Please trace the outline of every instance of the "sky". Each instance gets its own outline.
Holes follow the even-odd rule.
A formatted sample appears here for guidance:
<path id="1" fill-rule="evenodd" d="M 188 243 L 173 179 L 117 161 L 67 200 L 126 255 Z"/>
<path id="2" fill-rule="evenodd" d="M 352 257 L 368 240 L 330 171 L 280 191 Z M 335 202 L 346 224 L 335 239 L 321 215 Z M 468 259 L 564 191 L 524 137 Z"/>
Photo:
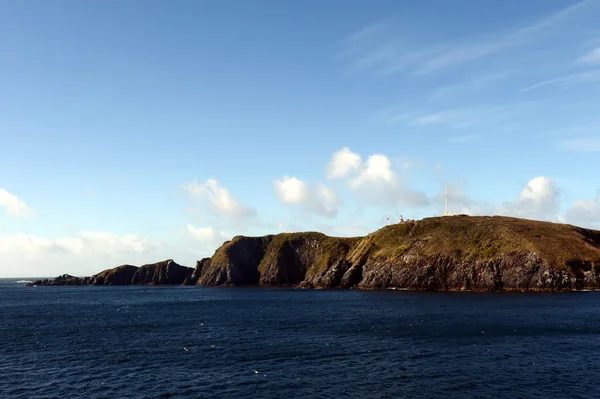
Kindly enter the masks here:
<path id="1" fill-rule="evenodd" d="M 503 215 L 565 223 L 600 229 L 600 159 L 600 0 L 541 0 L 522 2 L 463 0 L 386 1 L 338 0 L 177 1 L 131 0 L 51 1 L 0 2 L 0 277 L 88 275 L 123 264 L 139 265 L 169 259 L 190 267 L 233 236 L 316 230 L 335 236 L 362 236 L 400 218 L 418 219 L 443 215 L 446 189 L 450 214 Z"/>

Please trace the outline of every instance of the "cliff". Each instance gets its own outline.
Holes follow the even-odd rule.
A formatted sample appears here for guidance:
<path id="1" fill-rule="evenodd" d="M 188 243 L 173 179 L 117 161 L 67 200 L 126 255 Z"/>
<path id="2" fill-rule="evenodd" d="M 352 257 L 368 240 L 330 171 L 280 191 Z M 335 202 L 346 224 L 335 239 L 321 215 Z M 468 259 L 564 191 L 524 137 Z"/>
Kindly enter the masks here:
<path id="1" fill-rule="evenodd" d="M 197 266 L 189 283 L 206 286 L 231 285 L 267 285 L 294 286 L 307 281 L 315 281 L 317 286 L 332 287 L 339 285 L 339 281 L 326 282 L 339 262 L 345 264 L 351 249 L 356 246 L 359 238 L 337 238 L 314 232 L 307 233 L 285 233 L 260 237 L 250 237 L 238 236 L 223 244 L 210 259 L 205 259 Z"/>
<path id="2" fill-rule="evenodd" d="M 89 283 L 95 285 L 127 285 L 131 284 L 134 275 L 135 275 L 139 268 L 135 266 L 129 265 L 124 265 L 112 269 L 108 269 L 101 272 L 91 277 L 91 278 Z M 142 266 L 143 268 L 147 266 Z"/>
<path id="3" fill-rule="evenodd" d="M 171 260 L 141 267 L 123 266 L 80 280 L 79 284 L 178 284 L 208 286 L 272 285 L 308 288 L 360 288 L 364 289 L 391 288 L 415 290 L 541 291 L 595 289 L 600 288 L 600 232 L 569 225 L 505 217 L 472 217 L 462 215 L 431 218 L 387 226 L 364 237 L 344 238 L 327 236 L 317 232 L 287 233 L 257 237 L 237 236 L 217 249 L 212 257 L 199 260 L 194 269 L 181 267 Z M 77 278 L 65 275 L 46 283 L 34 282 L 38 285 L 77 285 Z"/>

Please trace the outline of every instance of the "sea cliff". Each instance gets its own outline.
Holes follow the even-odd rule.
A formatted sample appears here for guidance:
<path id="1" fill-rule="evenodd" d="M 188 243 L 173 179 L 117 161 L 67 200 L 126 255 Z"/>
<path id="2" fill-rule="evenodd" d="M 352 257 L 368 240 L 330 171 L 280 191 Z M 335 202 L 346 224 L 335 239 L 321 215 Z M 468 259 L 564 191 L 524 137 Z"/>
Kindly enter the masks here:
<path id="1" fill-rule="evenodd" d="M 496 216 L 459 216 L 437 217 L 386 226 L 364 237 L 331 237 L 317 232 L 287 233 L 257 237 L 236 236 L 219 247 L 211 257 L 200 260 L 193 269 L 181 266 L 170 260 L 138 267 L 126 265 L 104 271 L 91 277 L 82 278 L 65 275 L 47 281 L 36 281 L 30 285 L 128 285 L 155 284 L 214 286 L 290 286 L 302 288 L 349 288 L 370 289 L 391 288 L 415 290 L 534 291 L 567 291 L 600 288 L 600 232 L 571 225 Z"/>
<path id="2" fill-rule="evenodd" d="M 28 284 L 28 286 L 39 285 L 37 286 L 58 285 L 181 285 L 186 279 L 192 275 L 194 269 L 182 266 L 171 259 L 155 263 L 144 265 L 139 267 L 131 265 L 124 265 L 109 269 L 103 271 L 90 277 L 77 277 L 66 274 L 57 277 L 53 279 L 43 280 L 38 280 Z"/>

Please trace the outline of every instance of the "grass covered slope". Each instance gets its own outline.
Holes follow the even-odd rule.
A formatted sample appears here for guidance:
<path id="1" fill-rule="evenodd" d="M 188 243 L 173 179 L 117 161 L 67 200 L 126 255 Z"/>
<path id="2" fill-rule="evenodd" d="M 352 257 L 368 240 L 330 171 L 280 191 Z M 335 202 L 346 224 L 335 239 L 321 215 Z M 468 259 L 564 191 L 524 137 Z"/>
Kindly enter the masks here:
<path id="1" fill-rule="evenodd" d="M 593 259 L 600 260 L 600 232 L 569 225 L 498 216 L 490 217 L 449 216 L 424 219 L 420 221 L 387 226 L 365 237 L 365 242 L 371 245 L 370 254 L 374 259 L 379 258 L 392 259 L 408 254 L 423 256 L 444 255 L 467 261 L 493 259 L 503 254 L 518 251 L 535 252 L 550 265 L 556 266 L 565 265 L 569 260 L 582 259 Z"/>
<path id="2" fill-rule="evenodd" d="M 439 290 L 569 290 L 599 287 L 600 281 L 600 232 L 569 225 L 505 217 L 484 217 L 451 216 L 431 218 L 387 226 L 365 237 L 359 238 L 345 238 L 329 237 L 320 233 L 289 233 L 259 237 L 236 237 L 217 250 L 212 258 L 201 261 L 203 269 L 193 272 L 197 279 L 190 282 L 200 285 L 297 285 L 301 287 L 324 287 L 389 288 Z"/>

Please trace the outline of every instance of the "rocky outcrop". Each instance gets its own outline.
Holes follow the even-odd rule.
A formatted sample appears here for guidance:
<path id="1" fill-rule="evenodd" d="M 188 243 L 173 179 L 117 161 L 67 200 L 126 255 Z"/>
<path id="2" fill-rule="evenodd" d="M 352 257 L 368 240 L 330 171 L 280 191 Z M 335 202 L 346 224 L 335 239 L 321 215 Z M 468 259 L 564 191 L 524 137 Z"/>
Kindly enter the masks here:
<path id="1" fill-rule="evenodd" d="M 210 265 L 211 258 L 204 258 L 198 262 L 197 260 L 196 266 L 191 275 L 184 280 L 183 285 L 196 285 L 199 279 L 201 278 L 203 270 L 206 270 Z"/>
<path id="2" fill-rule="evenodd" d="M 130 265 L 125 265 L 114 268 L 106 270 L 91 277 L 91 284 L 96 285 L 128 285 L 132 284 L 132 280 L 134 275 L 137 271 L 138 267 Z"/>
<path id="3" fill-rule="evenodd" d="M 89 278 L 81 278 L 65 275 L 49 281 L 32 283 L 39 285 L 77 285 L 178 284 L 208 286 L 236 286 L 251 285 L 274 286 L 291 286 L 303 288 L 348 288 L 371 289 L 391 288 L 417 290 L 536 291 L 564 291 L 588 289 L 600 289 L 600 232 L 570 225 L 503 217 L 472 217 L 461 215 L 426 219 L 387 226 L 364 237 L 345 238 L 331 237 L 316 232 L 288 233 L 258 237 L 237 236 L 217 249 L 212 257 L 199 260 L 194 269 L 183 267 L 170 260 L 140 267 L 126 265 L 107 270 Z"/>
<path id="4" fill-rule="evenodd" d="M 198 276 L 197 285 L 217 286 L 224 285 L 254 285 L 259 284 L 260 274 L 258 270 L 258 266 L 265 254 L 265 246 L 272 240 L 273 236 L 268 236 L 264 237 L 237 237 L 223 244 L 215 253 L 209 262 L 202 264 L 200 269 L 196 268 L 194 274 Z"/>
<path id="5" fill-rule="evenodd" d="M 131 285 L 181 285 L 193 273 L 194 269 L 182 266 L 178 264 L 171 259 L 157 263 L 144 265 L 138 268 L 131 280 Z"/>
<path id="6" fill-rule="evenodd" d="M 409 255 L 403 256 L 396 262 L 388 262 L 384 261 L 368 263 L 363 266 L 363 279 L 356 285 L 360 288 L 383 288 L 394 287 L 412 290 L 465 290 L 488 291 L 511 290 L 571 290 L 576 288 L 575 280 L 568 278 L 560 270 L 543 264 L 543 260 L 536 255 L 528 252 L 516 252 L 504 254 L 488 261 L 466 261 L 442 255 L 419 258 L 414 258 Z M 599 281 L 589 280 L 588 286 L 597 286 Z"/>
<path id="7" fill-rule="evenodd" d="M 147 264 L 140 267 L 129 265 L 120 266 L 112 269 L 108 269 L 90 277 L 81 278 L 68 275 L 64 275 L 48 280 L 38 280 L 26 285 L 33 286 L 76 285 L 181 285 L 191 276 L 194 269 L 182 266 L 171 259 L 152 264 Z"/>
<path id="8" fill-rule="evenodd" d="M 38 280 L 25 285 L 29 286 L 54 286 L 77 285 L 84 285 L 89 284 L 91 278 L 87 277 L 83 278 L 77 277 L 67 274 L 66 273 L 53 279 Z"/>

